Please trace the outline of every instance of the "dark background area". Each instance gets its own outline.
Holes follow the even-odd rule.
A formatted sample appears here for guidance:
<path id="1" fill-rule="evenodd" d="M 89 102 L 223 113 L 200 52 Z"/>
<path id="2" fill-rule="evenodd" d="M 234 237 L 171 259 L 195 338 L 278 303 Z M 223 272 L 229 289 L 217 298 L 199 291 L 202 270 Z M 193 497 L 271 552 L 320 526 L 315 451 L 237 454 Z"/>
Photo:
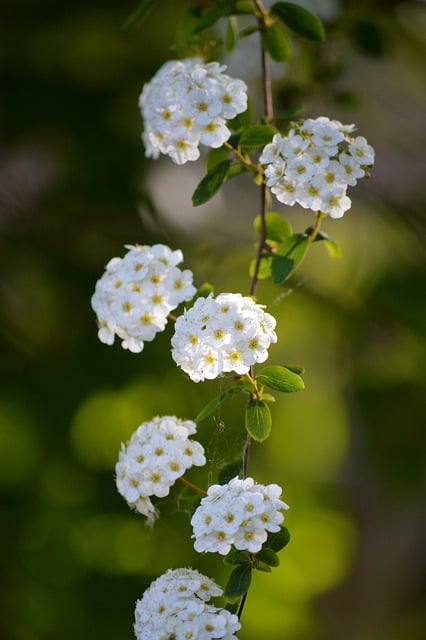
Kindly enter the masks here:
<path id="1" fill-rule="evenodd" d="M 222 380 L 195 386 L 178 373 L 169 355 L 170 326 L 138 356 L 99 343 L 89 299 L 108 259 L 124 253 L 123 244 L 162 242 L 184 250 L 186 268 L 193 269 L 197 285 L 210 280 L 218 291 L 249 291 L 248 263 L 253 256 L 257 190 L 245 176 L 228 184 L 209 204 L 193 210 L 189 197 L 203 173 L 202 160 L 179 168 L 167 160 L 146 161 L 140 138 L 142 126 L 137 101 L 143 85 L 164 61 L 174 56 L 175 25 L 188 3 L 164 1 L 141 28 L 128 32 L 119 29 L 137 3 L 105 1 L 62 3 L 47 0 L 4 0 L 0 12 L 0 312 L 1 326 L 0 394 L 1 590 L 0 636 L 6 640 L 132 638 L 133 605 L 149 582 L 169 567 L 193 566 L 224 585 L 229 572 L 218 557 L 198 556 L 192 549 L 187 514 L 177 510 L 176 491 L 161 506 L 162 517 L 151 531 L 127 507 L 115 490 L 113 474 L 120 444 L 143 421 L 161 413 L 193 418 L 203 405 L 222 389 Z M 291 508 L 285 518 L 293 538 L 272 575 L 256 574 L 244 614 L 241 639 L 294 640 L 420 640 L 424 633 L 425 363 L 424 230 L 424 75 L 426 8 L 425 2 L 347 1 L 304 2 L 323 16 L 329 37 L 324 45 L 309 45 L 295 38 L 291 62 L 273 66 L 277 113 L 303 103 L 302 116 L 326 115 L 350 123 L 375 147 L 377 156 L 371 179 L 350 192 L 354 205 L 341 221 L 325 220 L 324 229 L 343 246 L 343 258 L 333 262 L 320 247 L 313 248 L 302 270 L 282 289 L 262 282 L 257 295 L 279 321 L 279 342 L 270 354 L 270 364 L 294 362 L 306 366 L 306 392 L 279 399 L 273 408 L 274 432 L 265 445 L 251 448 L 251 473 L 262 483 L 278 482 Z M 240 450 L 242 406 L 237 399 L 198 429 L 208 457 L 208 482 L 213 482 L 228 453 Z M 255 34 L 226 59 L 230 74 L 247 80 L 255 98 L 260 86 Z M 275 205 L 299 232 L 313 222 L 308 212 Z M 205 472 L 196 469 L 190 477 L 205 485 Z M 211 47 L 223 61 L 224 53 L 217 41 Z"/>

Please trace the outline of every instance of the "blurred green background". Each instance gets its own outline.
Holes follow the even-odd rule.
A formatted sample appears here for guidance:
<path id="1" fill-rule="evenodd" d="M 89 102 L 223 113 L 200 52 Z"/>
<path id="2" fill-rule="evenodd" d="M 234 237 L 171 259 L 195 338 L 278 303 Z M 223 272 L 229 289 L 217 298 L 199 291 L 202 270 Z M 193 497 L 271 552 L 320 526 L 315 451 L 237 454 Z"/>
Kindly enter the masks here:
<path id="1" fill-rule="evenodd" d="M 187 513 L 177 511 L 176 491 L 161 503 L 162 516 L 151 531 L 115 491 L 113 469 L 121 442 L 143 421 L 165 413 L 191 418 L 223 387 L 221 381 L 195 385 L 181 376 L 169 354 L 170 327 L 138 355 L 98 343 L 90 297 L 108 259 L 124 253 L 123 244 L 164 242 L 182 250 L 198 284 L 210 280 L 218 291 L 249 290 L 248 264 L 253 254 L 257 190 L 245 176 L 227 185 L 209 204 L 193 210 L 189 197 L 203 174 L 203 161 L 179 167 L 166 160 L 146 161 L 140 139 L 142 125 L 136 102 L 144 82 L 181 48 L 171 50 L 176 24 L 188 3 L 165 1 L 141 28 L 127 33 L 119 29 L 137 2 L 4 0 L 0 12 L 0 316 L 2 321 L 0 379 L 1 600 L 0 635 L 5 640 L 131 639 L 134 603 L 152 579 L 170 567 L 193 566 L 224 584 L 229 571 L 216 556 L 200 556 L 192 550 Z M 274 431 L 264 446 L 252 446 L 250 471 L 261 483 L 279 482 L 291 507 L 285 519 L 293 538 L 272 575 L 257 573 L 244 611 L 242 640 L 416 640 L 423 637 L 426 620 L 423 606 L 425 462 L 424 415 L 425 381 L 424 212 L 424 69 L 426 10 L 425 2 L 307 0 L 302 4 L 319 12 L 327 26 L 328 42 L 318 46 L 294 40 L 292 62 L 273 66 L 278 112 L 303 102 L 302 116 L 328 115 L 356 125 L 378 153 L 371 179 L 350 192 L 354 205 L 341 221 L 326 220 L 323 228 L 343 246 L 343 259 L 334 262 L 316 245 L 299 273 L 281 289 L 261 282 L 257 296 L 279 320 L 279 342 L 270 350 L 270 364 L 291 363 L 305 365 L 307 391 L 280 399 L 273 408 Z M 198 469 L 189 476 L 200 483 L 213 482 L 228 453 L 238 451 L 242 438 L 242 404 L 236 399 L 198 429 L 208 457 L 207 475 Z M 255 97 L 260 87 L 255 35 L 242 42 L 242 51 L 225 57 L 231 75 L 246 78 Z M 300 232 L 313 221 L 308 212 L 277 207 Z"/>

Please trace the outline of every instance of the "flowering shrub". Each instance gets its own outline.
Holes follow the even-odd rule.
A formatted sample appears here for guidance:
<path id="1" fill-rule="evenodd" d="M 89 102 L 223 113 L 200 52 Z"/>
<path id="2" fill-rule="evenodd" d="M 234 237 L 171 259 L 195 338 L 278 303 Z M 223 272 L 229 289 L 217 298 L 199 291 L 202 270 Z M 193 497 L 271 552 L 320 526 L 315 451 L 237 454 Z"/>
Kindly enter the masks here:
<path id="1" fill-rule="evenodd" d="M 199 144 L 216 149 L 229 139 L 231 132 L 226 125 L 226 121 L 245 111 L 247 107 L 247 87 L 243 81 L 231 78 L 223 72 L 227 67 L 216 62 L 206 63 L 200 58 L 189 58 L 184 60 L 170 61 L 162 66 L 151 81 L 145 85 L 139 100 L 139 104 L 144 122 L 143 139 L 147 156 L 157 158 L 160 154 L 167 154 L 177 165 L 199 159 Z"/>
<path id="2" fill-rule="evenodd" d="M 166 62 L 143 89 L 139 102 L 144 122 L 143 140 L 147 157 L 157 158 L 165 153 L 178 165 L 200 158 L 199 145 L 210 147 L 206 161 L 207 172 L 191 198 L 195 207 L 211 199 L 226 180 L 241 173 L 250 173 L 261 190 L 260 212 L 253 222 L 258 237 L 254 257 L 249 266 L 249 295 L 221 293 L 215 297 L 211 285 L 195 290 L 192 271 L 178 269 L 183 253 L 160 244 L 149 246 L 128 245 L 125 257 L 111 259 L 97 285 L 91 302 L 98 319 L 100 341 L 112 345 L 117 334 L 124 348 L 137 353 L 164 328 L 169 318 L 176 322 L 170 348 L 174 362 L 196 383 L 229 373 L 224 390 L 200 410 L 194 421 L 169 416 L 157 417 L 139 426 L 127 445 L 123 445 L 116 466 L 116 486 L 131 508 L 146 516 L 149 525 L 159 516 L 151 497 L 164 498 L 179 477 L 193 501 L 201 494 L 199 505 L 193 505 L 191 521 L 195 551 L 220 553 L 233 568 L 223 593 L 228 609 L 219 609 L 207 602 L 222 591 L 214 582 L 192 569 L 172 569 L 152 583 L 136 606 L 135 632 L 138 640 L 235 639 L 254 570 L 270 571 L 280 563 L 277 553 L 289 543 L 289 533 L 283 525 L 287 504 L 281 500 L 282 489 L 276 484 L 261 485 L 248 475 L 250 442 L 264 442 L 272 432 L 272 416 L 269 406 L 276 398 L 271 392 L 288 393 L 304 390 L 303 368 L 293 365 L 256 366 L 268 360 L 270 344 L 277 342 L 276 321 L 255 298 L 259 281 L 269 278 L 278 286 L 293 274 L 315 242 L 322 241 L 334 258 L 339 255 L 338 245 L 319 229 L 324 215 L 339 219 L 352 206 L 346 190 L 367 174 L 374 161 L 374 152 L 363 136 L 353 137 L 354 127 L 326 117 L 289 122 L 282 134 L 275 128 L 269 58 L 280 62 L 288 58 L 289 46 L 279 23 L 306 39 L 321 41 L 325 36 L 321 21 L 297 4 L 278 2 L 266 10 L 261 0 L 237 2 L 214 2 L 189 13 L 195 44 L 200 34 L 222 17 L 233 18 L 228 22 L 227 44 L 239 37 L 231 31 L 240 11 L 255 18 L 255 23 L 239 33 L 240 37 L 260 31 L 265 115 L 255 122 L 248 107 L 246 83 L 225 75 L 226 66 L 194 57 Z M 246 405 L 243 424 L 244 440 L 240 457 L 224 466 L 216 483 L 204 489 L 182 477 L 192 465 L 202 466 L 207 463 L 202 445 L 188 437 L 196 433 L 196 425 L 214 415 L 235 394 L 245 395 Z M 296 234 L 279 213 L 269 212 L 268 188 L 283 205 L 298 204 L 315 212 L 315 224 Z M 156 2 L 141 2 L 140 15 L 150 12 Z M 179 314 L 169 314 L 185 301 L 189 306 Z"/>
<path id="3" fill-rule="evenodd" d="M 126 499 L 130 507 L 142 514 L 147 516 L 149 525 L 153 523 L 158 514 L 151 502 L 149 496 L 165 497 L 176 480 L 184 474 L 192 465 L 203 466 L 206 461 L 202 445 L 196 441 L 191 440 L 187 437 L 197 432 L 195 423 L 189 420 L 180 420 L 173 416 L 154 417 L 152 421 L 142 423 L 133 434 L 128 444 L 122 446 L 119 459 L 116 465 L 116 480 L 118 492 Z"/>
<path id="4" fill-rule="evenodd" d="M 136 604 L 134 630 L 138 640 L 150 640 L 175 638 L 180 640 L 191 639 L 207 640 L 221 638 L 228 640 L 236 638 L 235 633 L 241 626 L 238 620 L 237 616 L 224 609 L 219 608 L 207 603 L 211 598 L 222 594 L 222 589 L 213 581 L 195 570 L 183 568 L 168 571 L 153 582 Z"/>

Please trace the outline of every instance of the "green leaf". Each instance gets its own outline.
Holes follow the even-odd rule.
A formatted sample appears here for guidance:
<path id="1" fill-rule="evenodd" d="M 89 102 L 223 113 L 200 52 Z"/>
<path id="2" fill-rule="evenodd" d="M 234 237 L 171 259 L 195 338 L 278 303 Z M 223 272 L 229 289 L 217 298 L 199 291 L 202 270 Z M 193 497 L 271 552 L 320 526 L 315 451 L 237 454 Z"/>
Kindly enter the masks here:
<path id="1" fill-rule="evenodd" d="M 225 608 L 225 610 L 226 610 L 233 614 L 237 614 L 239 609 L 239 604 L 238 600 L 234 603 L 228 603 Z"/>
<path id="2" fill-rule="evenodd" d="M 195 419 L 195 422 L 198 423 L 202 421 L 214 413 L 219 406 L 230 399 L 234 394 L 242 392 L 242 386 L 236 386 L 228 389 L 212 400 L 199 412 Z"/>
<path id="3" fill-rule="evenodd" d="M 264 572 L 270 572 L 272 571 L 271 567 L 267 564 L 259 561 L 256 565 L 256 570 Z"/>
<path id="4" fill-rule="evenodd" d="M 236 0 L 234 7 L 234 13 L 237 14 L 253 14 L 255 13 L 255 9 L 252 2 L 249 0 Z"/>
<path id="5" fill-rule="evenodd" d="M 263 46 L 270 55 L 273 60 L 280 62 L 288 60 L 291 53 L 290 43 L 287 37 L 276 22 L 269 27 L 262 31 L 262 42 Z"/>
<path id="6" fill-rule="evenodd" d="M 256 559 L 262 562 L 271 567 L 275 567 L 279 565 L 280 561 L 278 556 L 272 548 L 264 547 L 256 554 Z"/>
<path id="7" fill-rule="evenodd" d="M 273 256 L 271 271 L 272 279 L 275 284 L 279 284 L 283 282 L 292 274 L 302 261 L 307 251 L 309 244 L 309 237 L 305 234 L 294 234 L 285 240 Z"/>
<path id="8" fill-rule="evenodd" d="M 331 258 L 337 259 L 342 257 L 342 253 L 340 245 L 331 238 L 325 232 L 319 231 L 315 237 L 314 242 L 322 241 Z M 305 230 L 305 234 L 310 235 L 315 227 L 311 226 Z"/>
<path id="9" fill-rule="evenodd" d="M 272 6 L 271 11 L 272 15 L 276 15 L 286 26 L 299 35 L 312 41 L 323 41 L 325 38 L 325 31 L 322 23 L 317 16 L 299 5 L 287 2 L 279 2 Z"/>
<path id="10" fill-rule="evenodd" d="M 264 146 L 270 142 L 276 133 L 276 129 L 270 125 L 262 125 L 260 124 L 251 126 L 245 129 L 242 134 L 239 141 L 239 145 L 243 151 L 248 151 L 257 147 Z"/>
<path id="11" fill-rule="evenodd" d="M 208 152 L 206 158 L 206 169 L 207 173 L 212 173 L 215 168 L 221 163 L 228 159 L 230 151 L 224 146 L 217 148 L 211 148 Z"/>
<path id="12" fill-rule="evenodd" d="M 284 365 L 286 369 L 288 369 L 293 372 L 299 375 L 303 375 L 305 371 L 305 368 L 301 366 L 286 364 L 288 365 Z"/>
<path id="13" fill-rule="evenodd" d="M 276 532 L 269 532 L 266 542 L 265 541 L 264 546 L 274 550 L 276 553 L 282 549 L 289 543 L 290 539 L 290 534 L 287 528 L 281 525 L 280 531 Z"/>
<path id="14" fill-rule="evenodd" d="M 227 52 L 231 52 L 234 51 L 236 43 L 236 38 L 235 19 L 231 16 L 228 20 L 226 29 L 225 40 L 225 44 Z"/>
<path id="15" fill-rule="evenodd" d="M 259 27 L 256 25 L 251 25 L 241 30 L 238 35 L 239 38 L 242 39 L 251 35 L 251 34 L 259 31 Z"/>
<path id="16" fill-rule="evenodd" d="M 239 475 L 242 469 L 243 461 L 241 457 L 238 458 L 227 464 L 221 468 L 218 474 L 218 484 L 225 484 L 229 482 L 233 478 Z"/>
<path id="17" fill-rule="evenodd" d="M 207 298 L 210 294 L 214 292 L 214 286 L 207 282 L 205 282 L 198 288 L 194 297 L 194 299 L 201 298 L 199 297 Z"/>
<path id="18" fill-rule="evenodd" d="M 281 366 L 269 366 L 263 368 L 257 373 L 256 378 L 257 381 L 266 386 L 275 390 L 286 393 L 296 392 L 305 388 L 303 379 L 297 374 L 285 367 Z"/>
<path id="19" fill-rule="evenodd" d="M 272 212 L 268 212 L 265 217 L 266 229 L 266 239 L 276 242 L 282 242 L 287 238 L 292 235 L 292 230 L 291 226 L 281 215 Z M 255 231 L 260 235 L 262 226 L 261 216 L 259 215 L 254 219 L 253 226 Z"/>
<path id="20" fill-rule="evenodd" d="M 248 551 L 242 551 L 233 549 L 224 557 L 223 562 L 228 565 L 232 565 L 249 564 L 250 562 L 250 557 Z"/>
<path id="21" fill-rule="evenodd" d="M 232 572 L 230 576 L 223 595 L 228 602 L 235 602 L 241 598 L 249 589 L 251 581 L 252 569 L 249 564 L 243 564 L 236 567 Z"/>
<path id="22" fill-rule="evenodd" d="M 121 29 L 125 31 L 137 28 L 153 9 L 158 2 L 158 0 L 142 0 L 138 6 L 132 14 L 126 19 L 121 28 Z"/>
<path id="23" fill-rule="evenodd" d="M 209 171 L 200 182 L 194 192 L 192 198 L 193 205 L 196 206 L 203 204 L 212 198 L 226 179 L 231 166 L 231 160 L 227 160 L 220 163 L 210 172 Z"/>
<path id="24" fill-rule="evenodd" d="M 250 436 L 256 441 L 261 442 L 267 439 L 270 434 L 272 425 L 272 421 L 270 409 L 266 403 L 262 401 L 255 401 L 247 406 L 245 417 L 245 423 L 246 429 Z"/>
<path id="25" fill-rule="evenodd" d="M 232 12 L 234 3 L 233 0 L 219 0 L 214 7 L 211 8 L 204 11 L 200 19 L 194 29 L 194 33 L 199 33 L 204 30 L 215 24 L 218 20 Z"/>
<path id="26" fill-rule="evenodd" d="M 258 280 L 265 280 L 271 276 L 271 272 L 272 256 L 268 254 L 268 256 L 261 256 L 257 277 Z M 253 259 L 249 265 L 249 272 L 250 278 L 254 276 L 256 264 L 256 259 Z"/>
<path id="27" fill-rule="evenodd" d="M 240 175 L 244 173 L 248 172 L 248 168 L 246 166 L 238 164 L 239 165 L 232 165 L 230 169 L 228 174 L 227 179 L 230 179 Z"/>

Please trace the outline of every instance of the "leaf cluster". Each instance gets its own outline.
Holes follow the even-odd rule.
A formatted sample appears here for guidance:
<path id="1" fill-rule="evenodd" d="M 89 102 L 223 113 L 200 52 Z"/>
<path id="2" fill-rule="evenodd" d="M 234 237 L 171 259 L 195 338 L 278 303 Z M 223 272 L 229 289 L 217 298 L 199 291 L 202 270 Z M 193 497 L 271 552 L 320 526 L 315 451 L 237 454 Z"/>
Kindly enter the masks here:
<path id="1" fill-rule="evenodd" d="M 300 265 L 312 243 L 321 241 L 332 258 L 339 258 L 341 254 L 340 246 L 325 233 L 319 230 L 313 238 L 314 227 L 310 226 L 302 233 L 293 233 L 291 225 L 277 213 L 268 212 L 265 217 L 265 229 L 260 215 L 255 218 L 253 225 L 255 230 L 260 236 L 264 235 L 264 249 L 261 254 L 257 277 L 260 281 L 269 278 L 276 284 L 280 284 L 286 281 Z M 253 276 L 256 266 L 256 259 L 253 259 L 249 266 L 249 274 Z"/>
<path id="2" fill-rule="evenodd" d="M 278 567 L 280 563 L 278 552 L 284 548 L 290 542 L 290 533 L 286 527 L 280 527 L 279 531 L 275 533 L 268 533 L 268 536 L 260 551 L 254 554 L 247 551 L 241 551 L 234 549 L 224 558 L 224 563 L 232 566 L 237 565 L 231 573 L 224 591 L 224 598 L 232 605 L 228 609 L 233 610 L 232 606 L 245 596 L 251 584 L 252 574 L 253 570 L 267 572 L 271 572 L 273 567 Z"/>

